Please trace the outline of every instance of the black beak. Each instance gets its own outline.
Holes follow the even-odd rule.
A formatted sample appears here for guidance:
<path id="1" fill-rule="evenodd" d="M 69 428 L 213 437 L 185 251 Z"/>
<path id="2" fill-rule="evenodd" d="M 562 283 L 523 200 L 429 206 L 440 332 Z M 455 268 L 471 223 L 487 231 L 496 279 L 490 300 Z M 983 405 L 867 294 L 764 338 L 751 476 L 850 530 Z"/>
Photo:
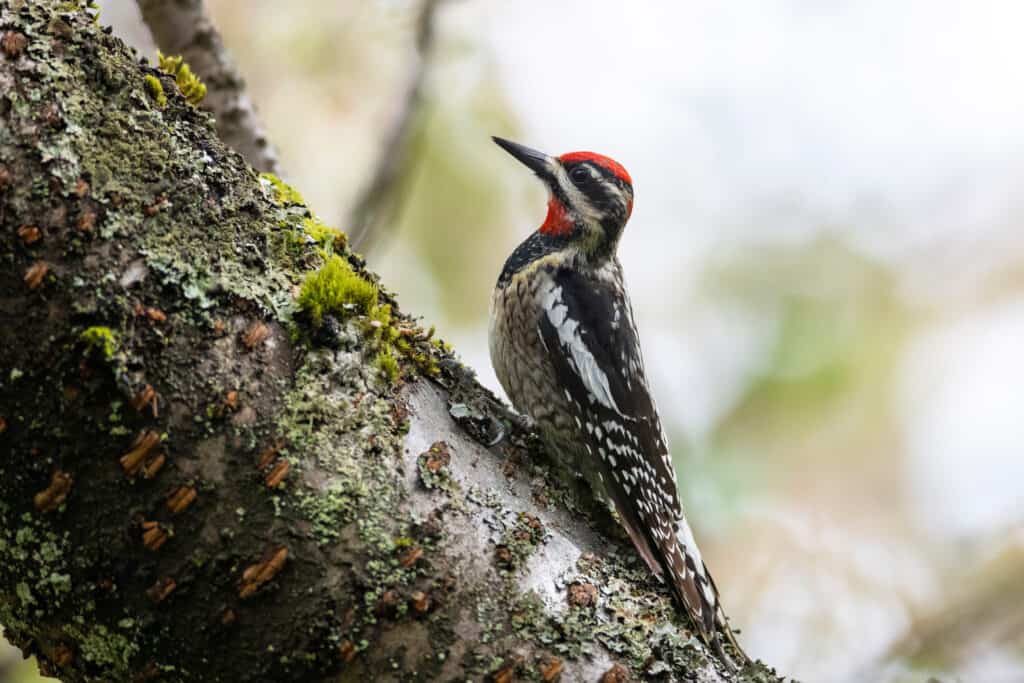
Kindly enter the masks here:
<path id="1" fill-rule="evenodd" d="M 543 178 L 551 176 L 550 163 L 552 158 L 548 155 L 520 144 L 496 136 L 492 136 L 493 141 L 519 161 Z"/>

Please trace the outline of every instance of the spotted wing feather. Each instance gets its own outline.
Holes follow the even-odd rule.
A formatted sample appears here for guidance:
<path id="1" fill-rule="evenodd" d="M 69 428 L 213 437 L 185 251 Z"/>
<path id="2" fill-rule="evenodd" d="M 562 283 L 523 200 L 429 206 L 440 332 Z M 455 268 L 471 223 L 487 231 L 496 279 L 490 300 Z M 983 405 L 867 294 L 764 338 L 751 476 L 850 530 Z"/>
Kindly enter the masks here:
<path id="1" fill-rule="evenodd" d="M 613 278 L 605 281 L 589 279 L 575 270 L 562 269 L 552 272 L 550 288 L 541 294 L 543 311 L 538 329 L 561 385 L 565 389 L 580 429 L 583 446 L 600 473 L 605 489 L 634 545 L 655 574 L 664 577 L 707 641 L 714 635 L 718 598 L 686 521 L 676 490 L 676 480 L 657 410 L 648 387 L 633 316 L 616 267 Z"/>

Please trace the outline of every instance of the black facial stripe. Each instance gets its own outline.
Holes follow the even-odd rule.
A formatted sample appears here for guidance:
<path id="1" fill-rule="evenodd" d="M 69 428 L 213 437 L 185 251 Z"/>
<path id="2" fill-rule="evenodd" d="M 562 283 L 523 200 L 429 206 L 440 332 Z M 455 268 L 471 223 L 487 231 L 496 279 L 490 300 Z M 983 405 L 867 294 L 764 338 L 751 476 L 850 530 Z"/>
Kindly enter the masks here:
<path id="1" fill-rule="evenodd" d="M 617 177 L 614 173 L 602 165 L 589 161 L 578 161 L 566 165 L 566 172 L 570 174 L 570 178 L 573 170 L 578 167 L 586 167 L 596 171 L 605 179 L 609 180 L 618 184 L 622 184 L 621 179 Z"/>
<path id="2" fill-rule="evenodd" d="M 618 212 L 623 209 L 622 202 L 627 196 L 627 191 L 620 187 L 615 179 L 610 180 L 602 178 L 581 190 L 591 204 L 604 212 Z"/>
<path id="3" fill-rule="evenodd" d="M 626 197 L 632 192 L 626 183 L 609 170 L 600 165 L 587 161 L 583 161 L 567 165 L 566 170 L 571 182 L 585 195 L 591 204 L 604 210 L 614 209 L 619 202 L 619 198 L 613 187 L 618 188 Z M 577 181 L 573 176 L 573 171 L 578 168 L 591 169 L 597 173 L 596 177 L 588 170 L 584 179 Z"/>
<path id="4" fill-rule="evenodd" d="M 561 249 L 572 239 L 568 236 L 554 236 L 535 231 L 515 249 L 506 261 L 498 280 L 498 286 L 504 286 L 511 280 L 512 276 L 534 261 L 543 256 Z"/>
<path id="5" fill-rule="evenodd" d="M 592 167 L 584 164 L 577 164 L 571 168 L 565 169 L 570 179 L 577 187 L 582 187 L 594 180 L 594 176 L 591 170 Z"/>

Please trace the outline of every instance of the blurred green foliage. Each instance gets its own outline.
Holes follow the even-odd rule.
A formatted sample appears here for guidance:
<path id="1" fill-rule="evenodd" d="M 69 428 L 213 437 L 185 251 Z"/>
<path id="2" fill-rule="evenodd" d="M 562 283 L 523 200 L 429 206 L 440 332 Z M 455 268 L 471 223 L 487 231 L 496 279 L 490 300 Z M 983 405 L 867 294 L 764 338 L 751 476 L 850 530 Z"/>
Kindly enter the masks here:
<path id="1" fill-rule="evenodd" d="M 802 429 L 812 429 L 853 395 L 868 394 L 885 411 L 890 380 L 902 356 L 914 316 L 900 301 L 890 269 L 831 239 L 787 248 L 765 248 L 753 253 L 740 253 L 708 273 L 709 291 L 721 305 L 770 312 L 775 321 L 774 338 L 762 365 L 751 375 L 741 398 L 720 425 L 719 436 L 726 440 L 754 430 L 758 441 Z"/>
<path id="2" fill-rule="evenodd" d="M 465 292 L 478 290 L 480 282 L 497 277 L 492 257 L 501 253 L 504 246 L 495 248 L 495 229 L 508 214 L 507 194 L 499 178 L 501 158 L 495 154 L 488 160 L 480 157 L 480 150 L 493 132 L 515 130 L 515 121 L 501 91 L 494 84 L 494 79 L 481 79 L 457 109 L 439 98 L 426 104 L 428 112 L 412 146 L 415 169 L 403 201 L 402 210 L 390 239 L 399 239 L 418 256 L 417 266 L 425 271 L 424 275 L 444 284 L 436 292 L 441 307 L 454 325 L 464 325 L 478 321 L 486 315 L 487 297 L 465 297 Z M 538 203 L 538 217 L 544 204 Z"/>

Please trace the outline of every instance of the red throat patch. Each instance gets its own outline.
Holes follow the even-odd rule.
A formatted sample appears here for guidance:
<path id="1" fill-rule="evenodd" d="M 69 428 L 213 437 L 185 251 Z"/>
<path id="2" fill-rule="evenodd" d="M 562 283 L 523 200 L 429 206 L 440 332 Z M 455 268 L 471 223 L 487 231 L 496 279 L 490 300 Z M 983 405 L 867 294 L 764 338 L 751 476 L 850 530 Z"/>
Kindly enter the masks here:
<path id="1" fill-rule="evenodd" d="M 579 151 L 561 155 L 558 159 L 564 163 L 570 162 L 589 161 L 608 170 L 617 177 L 632 186 L 632 181 L 629 174 L 623 166 L 614 160 L 606 156 L 592 152 L 586 151 Z"/>
<path id="2" fill-rule="evenodd" d="M 573 224 L 565 207 L 556 197 L 552 196 L 548 202 L 548 211 L 544 223 L 540 226 L 539 231 L 544 234 L 551 236 L 564 236 L 569 234 L 572 230 Z"/>

